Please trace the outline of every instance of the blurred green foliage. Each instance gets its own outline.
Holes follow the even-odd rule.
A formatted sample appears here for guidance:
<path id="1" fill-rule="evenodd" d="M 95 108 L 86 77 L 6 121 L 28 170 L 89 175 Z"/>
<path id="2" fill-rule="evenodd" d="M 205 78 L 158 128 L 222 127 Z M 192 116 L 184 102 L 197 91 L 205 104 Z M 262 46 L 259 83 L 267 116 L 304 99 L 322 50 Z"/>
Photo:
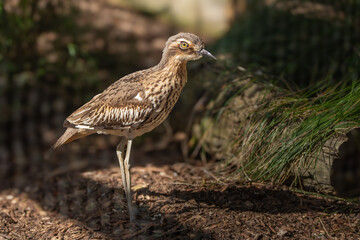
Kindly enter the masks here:
<path id="1" fill-rule="evenodd" d="M 316 84 L 320 79 L 328 78 L 328 84 L 343 81 L 358 81 L 359 77 L 360 61 L 359 57 L 360 51 L 360 1 L 326 0 L 317 1 L 301 0 L 296 1 L 278 0 L 271 4 L 267 1 L 262 0 L 248 1 L 247 11 L 236 20 L 227 35 L 216 44 L 217 52 L 226 53 L 231 53 L 233 57 L 245 67 L 251 70 L 260 68 L 277 77 L 292 83 L 296 86 L 305 87 Z"/>
<path id="2" fill-rule="evenodd" d="M 21 0 L 18 2 L 5 1 L 1 1 L 0 10 L 0 76 L 2 84 L 10 88 L 11 91 L 21 86 L 13 84 L 20 81 L 24 85 L 35 85 L 41 88 L 46 86 L 46 91 L 53 91 L 57 89 L 53 87 L 60 84 L 64 87 L 69 87 L 74 90 L 86 88 L 93 91 L 101 86 L 97 73 L 98 69 L 97 59 L 88 52 L 84 51 L 80 48 L 81 41 L 78 37 L 79 33 L 86 31 L 86 28 L 81 28 L 75 24 L 76 9 L 72 8 L 61 2 L 30 0 Z M 88 91 L 80 91 L 85 93 Z"/>

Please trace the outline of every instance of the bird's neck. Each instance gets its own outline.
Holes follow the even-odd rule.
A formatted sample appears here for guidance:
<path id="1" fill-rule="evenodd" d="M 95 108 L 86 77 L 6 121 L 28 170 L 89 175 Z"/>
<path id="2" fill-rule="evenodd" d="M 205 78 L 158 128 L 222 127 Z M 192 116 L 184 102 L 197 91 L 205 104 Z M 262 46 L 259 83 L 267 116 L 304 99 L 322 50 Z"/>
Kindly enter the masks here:
<path id="1" fill-rule="evenodd" d="M 187 61 L 179 61 L 176 59 L 170 59 L 170 61 L 162 61 L 157 65 L 153 67 L 154 72 L 153 70 L 154 78 L 158 80 L 148 84 L 153 84 L 156 91 L 162 92 L 161 97 L 164 98 L 169 98 L 173 100 L 172 106 L 176 102 L 182 90 L 186 84 L 187 80 L 187 72 L 186 67 Z"/>
<path id="2" fill-rule="evenodd" d="M 170 79 L 181 81 L 181 85 L 185 85 L 187 78 L 187 68 L 186 70 L 187 61 L 177 59 L 175 57 L 171 58 L 163 58 L 160 62 L 155 68 L 157 68 L 157 70 L 170 77 Z"/>
<path id="3" fill-rule="evenodd" d="M 169 69 L 173 70 L 182 69 L 184 68 L 186 71 L 186 67 L 187 61 L 183 60 L 181 60 L 175 56 L 173 55 L 168 54 L 164 54 L 162 57 L 162 58 L 158 65 L 156 66 L 159 70 L 164 69 Z"/>

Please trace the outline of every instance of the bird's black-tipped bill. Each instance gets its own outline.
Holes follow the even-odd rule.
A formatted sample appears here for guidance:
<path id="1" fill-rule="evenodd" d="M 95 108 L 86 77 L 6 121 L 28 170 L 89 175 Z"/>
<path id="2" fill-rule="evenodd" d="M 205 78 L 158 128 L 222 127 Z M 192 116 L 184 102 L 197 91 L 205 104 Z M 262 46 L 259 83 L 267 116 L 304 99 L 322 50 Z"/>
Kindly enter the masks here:
<path id="1" fill-rule="evenodd" d="M 211 53 L 204 49 L 203 49 L 200 51 L 199 52 L 202 56 L 206 56 L 211 58 L 215 60 L 216 60 L 216 57 L 211 54 Z"/>

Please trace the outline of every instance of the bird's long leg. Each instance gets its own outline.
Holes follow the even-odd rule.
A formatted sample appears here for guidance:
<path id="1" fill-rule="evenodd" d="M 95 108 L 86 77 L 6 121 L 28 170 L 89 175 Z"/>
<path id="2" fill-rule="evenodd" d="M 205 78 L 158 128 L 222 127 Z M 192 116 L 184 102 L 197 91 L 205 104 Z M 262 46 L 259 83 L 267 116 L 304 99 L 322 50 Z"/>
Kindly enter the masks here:
<path id="1" fill-rule="evenodd" d="M 134 216 L 131 203 L 131 189 L 129 189 L 129 185 L 127 182 L 128 177 L 126 177 L 130 174 L 127 166 L 125 166 L 124 161 L 124 152 L 125 148 L 124 148 L 126 141 L 127 140 L 123 137 L 122 136 L 121 140 L 116 149 L 121 171 L 121 176 L 123 185 L 127 199 L 128 208 L 130 219 L 130 221 L 132 221 Z M 126 153 L 125 162 L 126 160 L 126 159 L 130 153 Z M 131 149 L 131 144 L 130 147 Z"/>
<path id="2" fill-rule="evenodd" d="M 127 147 L 125 161 L 124 160 L 125 168 L 126 179 L 127 197 L 127 201 L 129 212 L 130 220 L 132 223 L 135 219 L 135 212 L 132 203 L 131 185 L 130 166 L 130 156 L 132 144 L 132 139 L 128 139 L 127 143 Z"/>

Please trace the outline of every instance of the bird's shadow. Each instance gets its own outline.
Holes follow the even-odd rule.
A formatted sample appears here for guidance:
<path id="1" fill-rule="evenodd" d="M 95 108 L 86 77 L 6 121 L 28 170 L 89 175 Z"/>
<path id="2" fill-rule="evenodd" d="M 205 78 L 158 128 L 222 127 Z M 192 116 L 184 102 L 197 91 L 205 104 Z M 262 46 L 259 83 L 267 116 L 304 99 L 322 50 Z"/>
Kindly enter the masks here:
<path id="1" fill-rule="evenodd" d="M 108 238 L 113 239 L 132 239 L 138 237 L 151 238 L 155 236 L 165 238 L 167 233 L 172 238 L 171 232 L 167 231 L 176 226 L 183 232 L 191 232 L 193 236 L 207 239 L 211 238 L 206 233 L 194 230 L 184 226 L 171 216 L 167 216 L 166 219 L 160 218 L 156 212 L 151 212 L 146 203 L 142 202 L 140 207 L 138 203 L 138 210 L 137 219 L 146 224 L 139 228 L 130 223 L 127 208 L 126 200 L 124 190 L 120 187 L 121 181 L 118 177 L 112 177 L 111 172 L 102 176 L 107 176 L 110 180 L 106 183 L 95 180 L 99 171 L 86 172 L 86 174 L 76 172 L 67 174 L 62 174 L 50 179 L 47 179 L 40 185 L 33 186 L 34 191 L 27 191 L 29 197 L 37 202 L 43 210 L 49 213 L 53 213 L 82 226 L 93 231 L 98 231 Z M 164 221 L 172 224 L 167 226 L 162 224 Z M 29 184 L 26 189 L 33 189 Z"/>
<path id="2" fill-rule="evenodd" d="M 313 212 L 323 212 L 334 213 L 332 212 L 346 213 L 353 212 L 355 209 L 346 202 L 333 200 L 321 197 L 316 198 L 305 194 L 297 194 L 287 189 L 269 189 L 266 187 L 248 187 L 232 185 L 225 188 L 219 188 L 215 190 L 205 189 L 199 190 L 174 190 L 169 193 L 160 193 L 152 192 L 146 189 L 141 190 L 146 194 L 160 198 L 164 197 L 174 199 L 174 203 L 183 202 L 185 207 L 176 213 L 181 213 L 201 207 L 217 208 L 226 209 L 230 211 L 243 212 L 253 212 L 271 214 L 296 213 Z M 185 204 L 188 202 L 193 202 L 190 204 Z"/>
<path id="3" fill-rule="evenodd" d="M 77 154 L 69 154 L 70 146 L 66 146 L 58 151 L 50 152 L 51 159 L 43 162 L 38 174 L 32 170 L 10 178 L 4 178 L 0 187 L 0 192 L 6 192 L 10 190 L 26 194 L 30 201 L 29 206 L 40 205 L 40 212 L 45 211 L 48 216 L 54 219 L 61 218 L 95 232 L 101 232 L 106 238 L 113 239 L 154 238 L 152 237 L 169 238 L 174 237 L 171 229 L 184 233 L 188 233 L 201 239 L 210 239 L 209 235 L 201 231 L 194 230 L 180 223 L 172 216 L 160 217 L 158 213 L 151 211 L 145 201 L 138 208 L 138 219 L 147 223 L 143 229 L 135 228 L 130 224 L 127 209 L 125 194 L 121 183 L 120 170 L 117 164 L 115 150 L 101 150 L 91 154 L 82 155 L 82 151 Z M 138 159 L 133 166 L 144 166 L 143 161 L 154 161 L 152 154 L 145 157 L 142 153 L 132 156 Z M 156 165 L 171 164 L 175 160 L 169 156 L 170 162 L 161 162 Z M 56 159 L 64 161 L 57 166 L 53 166 Z M 165 152 L 161 152 L 157 154 L 172 156 Z M 33 213 L 38 214 L 39 210 Z M 182 239 L 186 239 L 185 234 Z M 84 161 L 88 163 L 83 165 Z M 96 163 L 102 161 L 104 163 Z"/>

